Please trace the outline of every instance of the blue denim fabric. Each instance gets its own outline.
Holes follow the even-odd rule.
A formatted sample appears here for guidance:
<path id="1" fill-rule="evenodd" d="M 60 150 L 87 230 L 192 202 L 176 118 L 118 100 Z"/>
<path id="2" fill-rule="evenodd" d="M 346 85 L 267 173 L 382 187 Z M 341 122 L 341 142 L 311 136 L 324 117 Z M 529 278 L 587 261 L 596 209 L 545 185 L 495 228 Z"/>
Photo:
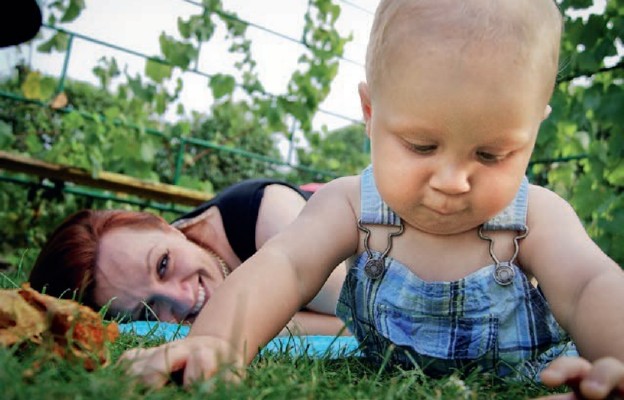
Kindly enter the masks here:
<path id="1" fill-rule="evenodd" d="M 365 355 L 381 362 L 385 359 L 409 367 L 419 367 L 432 376 L 446 375 L 457 369 L 468 370 L 476 367 L 501 377 L 514 376 L 536 379 L 539 372 L 553 359 L 561 355 L 577 355 L 575 347 L 555 320 L 541 290 L 535 288 L 517 265 L 512 265 L 515 273 L 512 283 L 503 287 L 493 279 L 494 265 L 486 266 L 460 280 L 452 282 L 425 282 L 389 254 L 385 259 L 385 270 L 380 278 L 372 279 L 366 274 L 364 267 L 369 258 L 365 252 L 359 255 L 349 271 L 341 292 L 336 312 L 361 344 Z M 381 200 L 375 186 L 370 166 L 362 174 L 362 205 L 361 222 L 394 225 L 400 224 L 400 220 Z M 525 225 L 528 190 L 528 183 L 525 178 L 515 199 L 507 209 L 484 225 L 485 230 L 499 229 L 523 230 Z M 373 258 L 380 258 L 380 252 L 372 251 Z"/>

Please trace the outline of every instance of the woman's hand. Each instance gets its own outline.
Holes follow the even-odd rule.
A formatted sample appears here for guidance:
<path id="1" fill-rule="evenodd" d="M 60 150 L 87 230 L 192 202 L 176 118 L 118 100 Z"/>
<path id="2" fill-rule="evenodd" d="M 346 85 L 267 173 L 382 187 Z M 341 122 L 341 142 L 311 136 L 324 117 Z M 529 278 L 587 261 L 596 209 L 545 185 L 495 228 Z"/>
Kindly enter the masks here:
<path id="1" fill-rule="evenodd" d="M 572 399 L 624 399 L 624 363 L 612 357 L 601 358 L 592 363 L 585 359 L 578 357 L 562 357 L 553 361 L 540 375 L 542 381 L 546 386 L 555 387 L 565 384 L 572 388 L 573 393 L 549 396 L 543 399 L 555 400 Z"/>
<path id="2" fill-rule="evenodd" d="M 144 349 L 139 348 L 126 351 L 120 358 L 119 363 L 125 363 L 130 374 L 136 376 L 144 383 L 155 388 L 159 388 L 172 381 L 172 375 L 180 376 L 183 385 L 187 386 L 198 380 L 204 380 L 217 375 L 228 381 L 237 381 L 242 378 L 244 371 L 243 355 L 237 354 L 228 342 L 222 339 L 208 336 L 192 336 L 156 347 Z"/>

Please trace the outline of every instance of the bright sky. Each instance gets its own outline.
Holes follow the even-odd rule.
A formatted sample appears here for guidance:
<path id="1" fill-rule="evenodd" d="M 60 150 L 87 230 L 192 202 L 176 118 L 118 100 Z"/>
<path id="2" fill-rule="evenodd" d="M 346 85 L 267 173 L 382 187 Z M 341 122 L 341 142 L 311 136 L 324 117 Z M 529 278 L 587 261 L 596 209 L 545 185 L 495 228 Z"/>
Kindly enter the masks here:
<path id="1" fill-rule="evenodd" d="M 201 7 L 183 0 L 86 0 L 86 8 L 74 23 L 66 25 L 66 29 L 109 43 L 149 55 L 160 55 L 158 39 L 161 31 L 178 38 L 177 19 L 201 13 Z M 353 40 L 346 46 L 344 58 L 355 62 L 341 61 L 339 72 L 333 83 L 330 95 L 322 105 L 322 109 L 357 120 L 361 119 L 356 85 L 364 78 L 363 65 L 366 45 L 375 7 L 379 0 L 334 0 L 343 8 L 337 29 L 344 35 L 353 34 Z M 255 28 L 249 27 L 247 33 L 252 42 L 252 49 L 261 81 L 269 92 L 277 94 L 284 93 L 288 80 L 297 67 L 297 60 L 305 49 L 300 45 Z M 235 12 L 242 19 L 293 38 L 301 37 L 308 0 L 223 0 L 224 8 Z M 72 56 L 68 69 L 68 77 L 97 83 L 91 71 L 102 56 L 115 56 L 120 66 L 127 66 L 132 75 L 143 72 L 144 59 L 83 40 L 77 39 L 73 43 Z M 223 39 L 222 31 L 218 33 L 213 40 L 202 47 L 198 69 L 207 73 L 235 73 L 233 66 L 234 60 L 227 52 L 228 42 Z M 188 73 L 183 75 L 185 80 L 185 88 L 180 99 L 187 109 L 207 111 L 213 100 L 205 77 Z M 63 55 L 42 56 L 35 53 L 32 57 L 33 68 L 58 76 L 62 69 Z M 315 120 L 316 129 L 325 124 L 330 130 L 349 124 L 347 120 L 320 112 Z M 7 68 L 6 54 L 4 62 L 0 62 L 0 68 Z M 50 30 L 42 27 L 42 32 L 50 37 Z"/>
<path id="2" fill-rule="evenodd" d="M 149 55 L 160 55 L 158 38 L 162 31 L 177 38 L 177 18 L 200 14 L 199 0 L 191 2 L 180 0 L 85 0 L 86 8 L 75 22 L 66 26 L 70 30 L 109 43 Z M 379 0 L 333 0 L 342 7 L 342 14 L 337 23 L 339 31 L 344 35 L 353 34 L 353 40 L 346 45 L 344 58 L 351 61 L 341 61 L 338 75 L 333 82 L 330 95 L 322 105 L 321 109 L 356 120 L 362 120 L 357 93 L 357 84 L 364 79 L 363 66 L 367 41 L 374 11 Z M 304 51 L 303 46 L 250 26 L 247 33 L 252 42 L 252 49 L 261 81 L 269 92 L 277 94 L 284 93 L 288 80 L 297 67 L 297 60 Z M 292 38 L 301 37 L 308 0 L 222 0 L 225 9 L 233 11 L 242 19 Z M 120 66 L 126 66 L 132 76 L 142 73 L 144 66 L 144 59 L 76 38 L 73 47 L 71 60 L 68 67 L 68 74 L 71 78 L 98 83 L 91 70 L 102 56 L 115 56 Z M 236 73 L 233 65 L 235 61 L 227 52 L 228 41 L 224 40 L 222 31 L 218 31 L 212 41 L 202 47 L 198 69 L 207 73 Z M 208 111 L 213 100 L 205 77 L 184 73 L 185 87 L 180 99 L 186 108 L 204 112 Z M 60 75 L 63 63 L 63 55 L 44 56 L 32 51 L 32 68 L 54 75 Z M 315 128 L 319 129 L 323 124 L 332 130 L 349 124 L 348 120 L 319 112 L 315 120 Z M 0 49 L 0 76 L 12 66 L 19 57 L 14 49 Z M 605 0 L 595 0 L 594 12 L 603 12 Z M 50 37 L 50 29 L 41 28 L 46 37 Z"/>

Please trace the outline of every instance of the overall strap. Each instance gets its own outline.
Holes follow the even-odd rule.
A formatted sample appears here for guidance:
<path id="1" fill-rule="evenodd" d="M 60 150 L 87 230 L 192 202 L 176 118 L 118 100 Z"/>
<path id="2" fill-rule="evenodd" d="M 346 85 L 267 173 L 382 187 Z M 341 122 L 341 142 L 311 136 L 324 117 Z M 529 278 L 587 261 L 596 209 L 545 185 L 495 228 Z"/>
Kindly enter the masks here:
<path id="1" fill-rule="evenodd" d="M 527 236 L 529 232 L 526 224 L 526 220 L 528 204 L 528 179 L 524 177 L 517 193 L 515 197 L 509 205 L 500 213 L 482 225 L 478 232 L 480 238 L 489 241 L 489 252 L 491 257 L 495 264 L 495 268 L 493 275 L 495 282 L 501 286 L 506 286 L 512 284 L 515 278 L 516 274 L 514 267 L 515 260 L 519 253 L 519 241 Z M 494 239 L 486 234 L 485 231 L 495 231 L 497 230 L 509 230 L 518 232 L 513 240 L 514 252 L 511 258 L 507 261 L 500 261 L 497 257 L 494 250 Z"/>
<path id="2" fill-rule="evenodd" d="M 485 231 L 503 230 L 522 231 L 526 231 L 527 229 L 526 221 L 528 205 L 528 190 L 529 188 L 528 179 L 524 177 L 517 193 L 513 200 L 504 210 L 484 224 L 482 229 Z"/>
<path id="3" fill-rule="evenodd" d="M 388 225 L 401 226 L 401 219 L 395 214 L 381 198 L 375 183 L 371 164 L 361 172 L 361 213 L 360 220 L 362 224 L 369 224 Z"/>

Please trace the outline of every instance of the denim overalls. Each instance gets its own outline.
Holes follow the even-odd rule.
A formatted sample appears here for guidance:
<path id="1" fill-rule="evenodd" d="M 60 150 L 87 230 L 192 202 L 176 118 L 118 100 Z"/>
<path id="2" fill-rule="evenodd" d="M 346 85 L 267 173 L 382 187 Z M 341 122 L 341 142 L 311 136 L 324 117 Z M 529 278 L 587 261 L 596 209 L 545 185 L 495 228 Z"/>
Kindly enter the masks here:
<path id="1" fill-rule="evenodd" d="M 425 282 L 389 254 L 369 250 L 366 242 L 366 251 L 358 256 L 348 273 L 338 301 L 337 313 L 360 343 L 364 354 L 380 362 L 384 360 L 410 367 L 418 366 L 432 376 L 448 375 L 458 368 L 469 370 L 476 367 L 501 377 L 514 376 L 535 379 L 548 362 L 561 355 L 577 355 L 576 348 L 555 320 L 541 291 L 533 286 L 521 269 L 510 261 L 499 262 L 493 254 L 495 263 L 480 269 L 460 280 L 451 282 Z M 359 226 L 365 231 L 367 223 L 402 226 L 400 219 L 379 197 L 370 166 L 361 175 L 361 217 Z M 528 198 L 528 183 L 525 178 L 512 204 L 483 226 L 480 235 L 487 240 L 487 230 L 507 230 L 527 232 L 525 223 Z M 517 249 L 520 234 L 514 241 Z"/>

